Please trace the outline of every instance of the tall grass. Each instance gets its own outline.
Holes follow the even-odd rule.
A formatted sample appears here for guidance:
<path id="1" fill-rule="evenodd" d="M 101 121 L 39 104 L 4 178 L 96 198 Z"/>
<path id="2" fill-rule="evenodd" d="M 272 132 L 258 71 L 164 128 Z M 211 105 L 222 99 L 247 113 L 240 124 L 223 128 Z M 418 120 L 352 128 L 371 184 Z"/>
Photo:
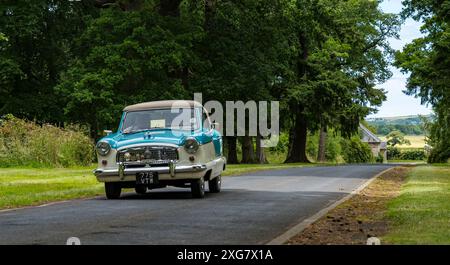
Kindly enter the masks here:
<path id="1" fill-rule="evenodd" d="M 91 165 L 94 155 L 94 149 L 93 142 L 82 129 L 80 126 L 70 125 L 65 128 L 60 128 L 49 124 L 39 125 L 34 122 L 23 120 L 10 115 L 5 115 L 0 121 L 0 167 L 15 167 L 19 166 L 40 167 L 61 167 L 82 166 Z"/>

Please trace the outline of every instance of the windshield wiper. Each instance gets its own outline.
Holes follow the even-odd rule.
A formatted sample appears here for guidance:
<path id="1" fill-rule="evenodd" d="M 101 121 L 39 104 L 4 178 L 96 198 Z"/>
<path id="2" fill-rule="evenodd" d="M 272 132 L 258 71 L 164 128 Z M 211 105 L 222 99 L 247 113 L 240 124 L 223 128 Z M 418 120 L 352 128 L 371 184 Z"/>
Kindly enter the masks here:
<path id="1" fill-rule="evenodd" d="M 153 129 L 143 129 L 141 130 L 130 131 L 128 132 L 124 132 L 124 134 L 133 134 L 143 132 L 150 131 Z"/>
<path id="2" fill-rule="evenodd" d="M 133 134 L 143 132 L 145 132 L 157 130 L 170 130 L 170 128 L 153 128 L 149 129 L 144 129 L 127 132 L 124 132 L 124 134 Z"/>

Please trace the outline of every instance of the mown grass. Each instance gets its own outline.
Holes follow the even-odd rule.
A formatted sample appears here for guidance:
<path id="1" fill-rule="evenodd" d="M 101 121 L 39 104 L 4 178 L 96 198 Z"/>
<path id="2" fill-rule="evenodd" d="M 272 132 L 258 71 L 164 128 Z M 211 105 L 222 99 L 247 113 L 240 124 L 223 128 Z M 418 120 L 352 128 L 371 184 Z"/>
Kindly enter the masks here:
<path id="1" fill-rule="evenodd" d="M 384 238 L 385 241 L 393 244 L 450 244 L 450 165 L 440 165 L 438 166 L 421 166 L 412 170 L 408 177 L 406 182 L 402 188 L 400 195 L 388 204 L 387 218 L 393 223 L 390 231 Z"/>
<path id="2" fill-rule="evenodd" d="M 98 195 L 103 195 L 103 184 L 97 182 L 95 176 L 91 173 L 95 166 L 88 167 L 66 168 L 53 168 L 49 169 L 43 168 L 0 168 L 0 209 L 11 208 L 34 205 L 40 205 L 50 202 L 81 198 L 92 197 Z M 236 175 L 264 170 L 280 169 L 303 166 L 313 166 L 313 164 L 292 164 L 288 165 L 284 164 L 267 164 L 265 165 L 229 165 L 223 175 L 225 176 Z"/>
<path id="3" fill-rule="evenodd" d="M 56 168 L 49 169 L 23 168 L 8 168 L 0 169 L 0 209 L 5 208 L 14 208 L 24 206 L 44 204 L 48 202 L 87 197 L 98 195 L 103 193 L 103 188 L 102 184 L 98 183 L 92 173 L 92 167 L 81 167 L 79 168 L 62 169 Z"/>

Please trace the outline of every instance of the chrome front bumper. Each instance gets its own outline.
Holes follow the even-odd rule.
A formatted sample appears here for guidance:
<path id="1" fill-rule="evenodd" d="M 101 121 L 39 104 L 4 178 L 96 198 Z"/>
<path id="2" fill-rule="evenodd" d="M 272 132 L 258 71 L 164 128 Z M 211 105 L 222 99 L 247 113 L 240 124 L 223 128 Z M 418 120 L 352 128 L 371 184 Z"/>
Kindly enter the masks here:
<path id="1" fill-rule="evenodd" d="M 126 176 L 132 175 L 136 175 L 137 173 L 148 172 L 156 172 L 160 174 L 169 174 L 173 177 L 175 177 L 177 173 L 190 173 L 190 172 L 194 173 L 204 171 L 208 168 L 206 165 L 199 164 L 193 165 L 175 165 L 171 165 L 162 167 L 155 166 L 153 167 L 131 168 L 124 168 L 123 164 L 118 166 L 120 167 L 116 169 L 95 169 L 93 172 L 96 177 L 119 176 L 122 180 Z"/>

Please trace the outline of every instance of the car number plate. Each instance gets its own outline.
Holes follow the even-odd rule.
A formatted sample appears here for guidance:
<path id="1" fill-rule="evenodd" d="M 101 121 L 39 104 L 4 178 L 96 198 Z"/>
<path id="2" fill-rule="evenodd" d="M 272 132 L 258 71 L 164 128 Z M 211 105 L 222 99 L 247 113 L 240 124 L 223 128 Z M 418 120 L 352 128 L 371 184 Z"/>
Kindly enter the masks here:
<path id="1" fill-rule="evenodd" d="M 136 174 L 136 183 L 139 185 L 145 185 L 156 184 L 158 181 L 157 172 L 141 172 Z"/>

